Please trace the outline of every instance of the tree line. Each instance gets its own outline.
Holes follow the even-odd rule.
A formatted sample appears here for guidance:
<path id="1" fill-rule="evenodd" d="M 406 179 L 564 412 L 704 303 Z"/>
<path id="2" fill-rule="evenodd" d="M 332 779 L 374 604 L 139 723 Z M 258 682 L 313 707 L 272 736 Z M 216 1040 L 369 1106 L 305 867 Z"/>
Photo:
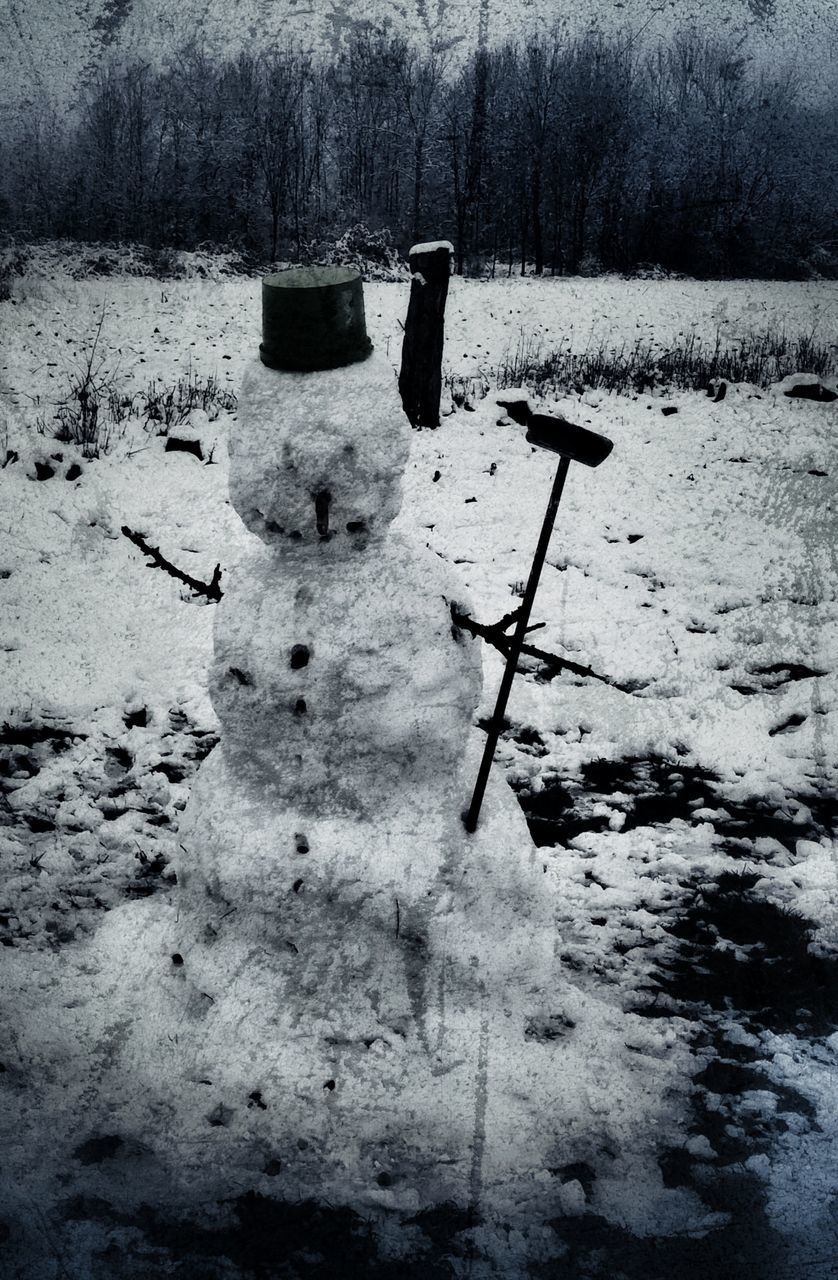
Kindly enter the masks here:
<path id="1" fill-rule="evenodd" d="M 838 274 L 838 113 L 835 100 L 813 103 L 802 75 L 790 68 L 759 66 L 743 46 L 690 28 L 653 49 L 595 31 L 571 39 L 560 31 L 480 51 L 456 66 L 443 50 L 417 51 L 393 32 L 365 26 L 357 30 L 332 62 L 289 47 L 219 61 L 196 46 L 180 51 L 162 71 L 143 64 L 107 67 L 97 75 L 72 123 L 35 108 L 0 149 L 0 223 L 18 237 L 137 242 L 186 250 L 207 243 L 237 248 L 255 261 L 307 261 L 354 223 L 389 231 L 403 253 L 415 239 L 450 238 L 460 273 L 630 271 L 646 264 L 698 276 Z"/>

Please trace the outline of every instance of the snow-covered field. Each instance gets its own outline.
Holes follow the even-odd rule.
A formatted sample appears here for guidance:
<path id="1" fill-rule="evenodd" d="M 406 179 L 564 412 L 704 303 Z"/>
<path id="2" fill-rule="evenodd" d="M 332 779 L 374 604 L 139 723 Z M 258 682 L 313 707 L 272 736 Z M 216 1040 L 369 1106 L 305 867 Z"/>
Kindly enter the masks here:
<path id="1" fill-rule="evenodd" d="M 263 1261 L 241 1239 L 284 1231 L 286 1268 L 260 1274 L 647 1276 L 834 1276 L 838 1142 L 838 885 L 835 842 L 838 680 L 836 405 L 786 397 L 783 387 L 731 386 L 721 402 L 693 392 L 577 396 L 544 406 L 613 439 L 614 453 L 595 473 L 573 465 L 534 610 L 533 644 L 605 677 L 552 676 L 538 663 L 514 685 L 500 757 L 554 878 L 564 1006 L 585 1014 L 538 1033 L 561 1042 L 557 1088 L 530 1096 L 523 1078 L 514 1104 L 557 1136 L 552 1166 L 528 1171 L 555 1192 L 550 1221 L 473 1223 L 445 1206 L 414 1205 L 410 1228 L 384 1179 L 367 1201 L 330 1202 L 282 1226 L 269 1214 L 272 1174 L 228 1174 L 252 1214 L 215 1207 L 216 1226 L 176 1236 L 155 1211 L 129 1218 L 119 1196 L 146 1171 L 144 1156 L 101 1127 L 96 1083 L 109 1055 L 51 1033 L 57 1000 L 95 1022 L 112 980 L 90 946 L 110 907 L 171 894 L 179 822 L 196 768 L 217 738 L 206 691 L 214 605 L 156 570 L 120 531 L 128 525 L 188 574 L 208 582 L 217 563 L 229 574 L 251 540 L 226 499 L 229 411 L 210 405 L 168 431 L 132 415 L 112 427 L 108 451 L 96 458 L 51 437 L 53 418 L 104 314 L 95 360 L 124 400 L 194 377 L 235 393 L 260 339 L 259 281 L 161 283 L 139 279 L 77 282 L 61 277 L 25 281 L 0 309 L 4 335 L 0 368 L 0 655 L 0 927 L 3 937 L 5 1187 L 0 1226 L 10 1276 L 235 1276 Z M 710 340 L 774 328 L 836 337 L 836 285 L 525 279 L 481 283 L 453 279 L 447 309 L 446 370 L 490 392 L 414 437 L 399 528 L 420 537 L 463 576 L 481 623 L 493 623 L 514 608 L 528 570 L 555 466 L 496 405 L 491 372 L 524 334 L 575 347 L 645 338 L 665 349 L 693 331 Z M 365 285 L 368 333 L 397 368 L 408 285 Z M 501 657 L 486 645 L 482 718 L 492 711 Z M 166 448 L 171 436 L 201 442 L 203 458 Z M 89 1193 L 93 1174 L 112 1180 L 112 1201 Z M 271 1112 L 256 1102 L 247 1123 L 270 1130 Z M 346 1248 L 357 1271 L 339 1269 Z"/>

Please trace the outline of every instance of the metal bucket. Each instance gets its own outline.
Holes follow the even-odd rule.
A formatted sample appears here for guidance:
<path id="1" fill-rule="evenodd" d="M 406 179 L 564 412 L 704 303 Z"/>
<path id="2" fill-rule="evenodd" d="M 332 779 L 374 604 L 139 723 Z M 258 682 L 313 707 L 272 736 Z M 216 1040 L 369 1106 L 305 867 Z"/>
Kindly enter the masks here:
<path id="1" fill-rule="evenodd" d="M 315 266 L 304 268 L 293 268 L 265 277 L 262 284 L 263 322 L 263 340 L 260 346 L 260 357 L 263 364 L 275 370 L 313 371 L 339 367 L 365 359 L 373 349 L 366 332 L 362 279 L 356 268 L 341 266 Z"/>

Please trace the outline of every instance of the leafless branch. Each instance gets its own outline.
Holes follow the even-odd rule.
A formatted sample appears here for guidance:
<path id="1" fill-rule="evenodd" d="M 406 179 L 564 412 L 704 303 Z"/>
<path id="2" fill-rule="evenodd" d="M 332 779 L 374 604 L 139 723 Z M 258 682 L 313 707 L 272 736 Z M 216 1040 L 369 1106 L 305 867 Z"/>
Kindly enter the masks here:
<path id="1" fill-rule="evenodd" d="M 521 609 L 514 610 L 494 624 L 482 624 L 452 607 L 452 619 L 455 625 L 484 640 L 507 657 L 510 651 L 513 638 L 506 631 L 517 619 Z M 548 678 L 565 671 L 586 678 L 590 678 L 629 693 L 634 692 L 631 688 L 586 666 L 558 656 L 525 643 L 521 650 L 522 654 L 537 659 L 546 670 Z M 545 626 L 543 622 L 527 628 L 527 633 Z"/>
<path id="2" fill-rule="evenodd" d="M 158 548 L 150 545 L 143 536 L 124 525 L 120 531 L 150 559 L 149 567 L 160 568 L 171 576 L 187 585 L 197 594 L 201 594 L 213 601 L 219 601 L 223 594 L 220 584 L 222 572 L 220 564 L 216 564 L 211 581 L 207 583 L 192 577 L 180 570 L 164 557 Z"/>

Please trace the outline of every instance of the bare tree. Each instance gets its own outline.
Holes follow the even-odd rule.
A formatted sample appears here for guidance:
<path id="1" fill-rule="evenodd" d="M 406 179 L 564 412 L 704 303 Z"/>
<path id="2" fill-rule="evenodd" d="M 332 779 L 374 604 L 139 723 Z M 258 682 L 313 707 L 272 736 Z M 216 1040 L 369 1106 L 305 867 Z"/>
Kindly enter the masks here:
<path id="1" fill-rule="evenodd" d="M 304 88 L 309 69 L 309 61 L 303 55 L 285 50 L 274 52 L 261 64 L 260 91 L 256 113 L 255 153 L 270 217 L 270 259 L 277 258 L 280 219 L 288 202 L 294 163 L 293 157 L 296 119 L 304 96 Z"/>
<path id="2" fill-rule="evenodd" d="M 407 133 L 411 191 L 410 226 L 411 240 L 418 241 L 422 234 L 422 213 L 425 179 L 432 152 L 439 144 L 440 109 L 439 100 L 446 70 L 447 59 L 443 53 L 433 47 L 424 59 L 416 59 L 404 42 L 394 63 L 396 85 Z"/>
<path id="3" fill-rule="evenodd" d="M 467 255 L 480 241 L 480 204 L 484 189 L 483 183 L 493 87 L 493 74 L 496 58 L 484 48 L 479 48 L 456 82 L 450 86 L 445 103 L 445 124 L 455 218 L 455 248 L 457 273 L 463 274 Z"/>
<path id="4" fill-rule="evenodd" d="M 569 271 L 652 262 L 694 274 L 794 274 L 838 271 L 835 225 L 838 208 L 838 113 L 834 94 L 816 104 L 791 71 L 760 69 L 746 45 L 690 28 L 641 53 L 639 42 L 591 31 L 571 41 L 561 29 L 492 50 L 480 49 L 457 70 L 437 48 L 421 53 L 390 31 L 360 23 L 333 64 L 289 48 L 219 60 L 195 43 L 176 53 L 160 72 L 144 64 L 104 66 L 89 87 L 77 120 L 57 120 L 44 108 L 33 107 L 3 144 L 3 217 L 7 229 L 28 236 L 65 235 L 191 248 L 206 241 L 238 245 L 260 254 L 306 257 L 323 236 L 340 237 L 354 221 L 394 231 L 402 249 L 425 236 L 453 239 L 460 274 L 480 260 L 506 258 L 507 269 Z"/>

